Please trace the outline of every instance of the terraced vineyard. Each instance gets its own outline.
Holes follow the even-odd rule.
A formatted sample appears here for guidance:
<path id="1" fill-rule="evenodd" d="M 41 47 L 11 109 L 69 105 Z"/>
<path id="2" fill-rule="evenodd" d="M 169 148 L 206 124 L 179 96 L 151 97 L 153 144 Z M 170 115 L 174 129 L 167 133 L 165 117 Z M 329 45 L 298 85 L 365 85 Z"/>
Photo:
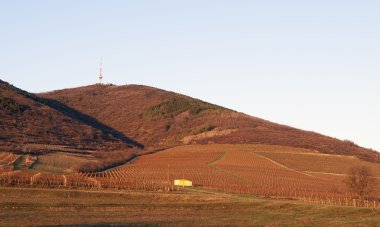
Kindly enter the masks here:
<path id="1" fill-rule="evenodd" d="M 217 178 L 227 182 L 232 182 L 233 179 L 229 176 L 218 172 L 212 169 L 208 164 L 218 159 L 224 155 L 224 153 L 219 151 L 191 151 L 193 150 L 183 151 L 175 149 L 171 149 L 166 151 L 140 157 L 132 162 L 115 169 L 97 174 L 94 176 L 96 180 L 107 187 L 123 187 L 154 190 L 168 190 L 173 189 L 172 182 L 176 179 L 182 178 L 191 179 L 196 186 L 215 186 L 220 182 L 213 180 Z"/>
<path id="2" fill-rule="evenodd" d="M 155 154 L 141 157 L 123 166 L 102 173 L 81 175 L 85 177 L 94 179 L 103 187 L 155 190 L 165 190 L 174 189 L 172 182 L 176 179 L 183 178 L 191 180 L 195 185 L 225 192 L 253 194 L 266 197 L 279 198 L 296 198 L 312 202 L 346 205 L 355 205 L 353 201 L 349 199 L 342 181 L 335 178 L 326 177 L 292 169 L 256 153 L 263 147 L 251 145 L 209 145 L 207 146 L 188 146 L 178 147 Z"/>
<path id="3" fill-rule="evenodd" d="M 173 185 L 174 179 L 189 179 L 197 187 L 229 193 L 236 193 L 251 194 L 263 197 L 278 198 L 293 198 L 304 201 L 338 205 L 357 205 L 348 195 L 342 181 L 346 176 L 342 173 L 338 175 L 333 172 L 344 172 L 348 166 L 337 164 L 330 168 L 322 168 L 325 173 L 315 172 L 317 166 L 323 166 L 323 162 L 344 160 L 351 157 L 341 156 L 321 155 L 312 151 L 303 149 L 291 149 L 286 147 L 259 145 L 191 145 L 187 146 L 180 146 L 152 154 L 140 156 L 123 165 L 102 172 L 82 173 L 76 173 L 72 171 L 64 171 L 77 164 L 86 160 L 85 156 L 78 156 L 73 154 L 55 153 L 39 156 L 38 160 L 29 171 L 12 170 L 4 171 L 0 176 L 0 182 L 5 185 L 36 187 L 98 188 L 124 189 L 158 191 L 181 190 Z M 10 153 L 0 153 L 3 163 L 12 164 L 19 156 Z M 378 176 L 380 168 L 378 164 L 364 162 L 375 171 L 375 175 Z M 379 201 L 373 199 L 362 206 L 379 206 Z M 351 165 L 364 163 L 358 159 L 353 159 Z M 312 161 L 314 156 L 319 158 L 314 158 L 314 165 L 306 165 L 301 163 L 307 163 Z"/>
<path id="4" fill-rule="evenodd" d="M 334 155 L 315 153 L 302 153 L 304 154 L 296 153 L 272 152 L 256 152 L 256 154 L 263 156 L 294 169 L 301 171 L 317 172 L 324 173 L 346 174 L 352 166 L 358 165 L 367 167 L 373 170 L 373 171 L 376 176 L 380 176 L 380 165 L 373 163 L 361 160 L 356 157 L 352 156 L 348 156 Z"/>

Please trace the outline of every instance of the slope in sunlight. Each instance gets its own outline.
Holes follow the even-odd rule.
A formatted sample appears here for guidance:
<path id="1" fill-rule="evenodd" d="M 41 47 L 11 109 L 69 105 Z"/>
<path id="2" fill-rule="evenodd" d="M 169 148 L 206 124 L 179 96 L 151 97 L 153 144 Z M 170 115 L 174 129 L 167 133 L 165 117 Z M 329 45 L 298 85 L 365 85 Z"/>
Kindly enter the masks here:
<path id="1" fill-rule="evenodd" d="M 262 144 L 279 145 L 311 149 L 317 152 L 348 155 L 354 155 L 362 159 L 379 162 L 379 154 L 374 151 L 360 147 L 350 142 L 343 141 L 316 133 L 297 129 L 256 118 L 209 103 L 179 94 L 145 86 L 135 85 L 122 86 L 106 85 L 93 85 L 83 87 L 54 91 L 38 95 L 41 97 L 54 99 L 95 119 L 121 132 L 136 141 L 148 147 L 168 147 L 183 144 L 201 144 L 214 143 L 237 144 Z"/>

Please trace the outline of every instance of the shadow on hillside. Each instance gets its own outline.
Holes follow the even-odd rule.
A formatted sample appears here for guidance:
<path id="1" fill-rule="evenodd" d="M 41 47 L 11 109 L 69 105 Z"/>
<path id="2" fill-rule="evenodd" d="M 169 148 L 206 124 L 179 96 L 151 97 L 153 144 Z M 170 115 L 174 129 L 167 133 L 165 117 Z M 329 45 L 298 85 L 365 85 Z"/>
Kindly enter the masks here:
<path id="1" fill-rule="evenodd" d="M 69 117 L 80 121 L 96 129 L 100 130 L 105 133 L 109 134 L 125 143 L 141 148 L 145 147 L 143 145 L 131 139 L 126 136 L 121 132 L 114 129 L 100 122 L 96 119 L 90 116 L 80 112 L 56 100 L 46 98 L 38 97 L 39 101 L 55 109 L 60 112 Z"/>

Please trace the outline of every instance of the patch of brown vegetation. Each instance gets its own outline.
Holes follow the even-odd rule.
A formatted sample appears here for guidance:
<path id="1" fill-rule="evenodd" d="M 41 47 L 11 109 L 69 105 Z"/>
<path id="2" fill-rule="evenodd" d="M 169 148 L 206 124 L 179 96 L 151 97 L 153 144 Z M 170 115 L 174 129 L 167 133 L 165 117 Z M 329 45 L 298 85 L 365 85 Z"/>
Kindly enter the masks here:
<path id="1" fill-rule="evenodd" d="M 218 128 L 211 131 L 204 132 L 199 134 L 187 136 L 185 137 L 181 140 L 184 144 L 188 144 L 195 143 L 200 140 L 203 139 L 207 139 L 212 138 L 218 136 L 223 136 L 228 135 L 232 133 L 237 131 L 237 129 L 222 129 Z"/>
<path id="2" fill-rule="evenodd" d="M 132 149 L 127 149 L 129 150 L 116 151 L 104 152 L 98 151 L 92 155 L 96 158 L 96 162 L 93 161 L 82 163 L 74 168 L 78 172 L 85 173 L 98 172 L 106 170 L 111 168 L 114 167 L 122 165 L 136 157 L 136 153 L 138 153 L 137 151 Z"/>

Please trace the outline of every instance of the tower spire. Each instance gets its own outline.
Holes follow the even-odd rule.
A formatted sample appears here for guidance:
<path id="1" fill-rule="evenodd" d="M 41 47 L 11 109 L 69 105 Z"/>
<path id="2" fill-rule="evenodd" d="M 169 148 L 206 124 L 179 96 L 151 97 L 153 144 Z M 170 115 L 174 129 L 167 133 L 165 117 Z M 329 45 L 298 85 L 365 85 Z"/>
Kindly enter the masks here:
<path id="1" fill-rule="evenodd" d="M 99 84 L 102 84 L 103 75 L 102 74 L 102 58 L 101 56 L 100 65 L 100 69 L 98 79 L 99 77 Z"/>

